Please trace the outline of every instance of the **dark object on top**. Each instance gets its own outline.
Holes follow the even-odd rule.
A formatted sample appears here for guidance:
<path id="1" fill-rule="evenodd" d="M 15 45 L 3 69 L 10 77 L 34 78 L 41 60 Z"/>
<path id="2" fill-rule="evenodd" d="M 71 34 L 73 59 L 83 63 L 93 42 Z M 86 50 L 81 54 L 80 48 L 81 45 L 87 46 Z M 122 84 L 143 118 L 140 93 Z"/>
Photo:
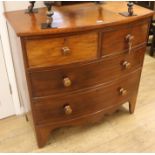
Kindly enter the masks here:
<path id="1" fill-rule="evenodd" d="M 136 15 L 133 10 L 133 7 L 134 3 L 130 2 L 128 2 L 127 5 L 128 8 L 128 12 L 120 12 L 119 14 L 126 17 L 132 16 L 136 16 Z"/>
<path id="2" fill-rule="evenodd" d="M 46 12 L 47 18 L 46 23 L 42 23 L 41 26 L 42 29 L 52 28 L 56 28 L 53 24 L 52 26 L 53 20 L 53 18 L 52 17 L 54 13 L 52 9 L 53 4 L 54 5 L 59 6 L 64 5 L 75 4 L 80 3 L 91 2 L 93 1 L 55 1 L 57 2 L 53 1 L 44 1 L 44 4 L 47 8 L 47 14 Z M 38 10 L 34 9 L 34 5 L 36 1 L 30 1 L 29 3 L 31 4 L 29 5 L 27 11 L 26 9 L 26 13 L 36 13 L 37 11 Z M 94 3 L 98 4 L 102 3 L 102 1 L 94 1 Z"/>
<path id="3" fill-rule="evenodd" d="M 150 28 L 149 31 L 149 35 L 153 35 L 152 42 L 147 44 L 149 45 L 147 46 L 151 46 L 150 51 L 150 56 L 153 56 L 155 52 L 155 17 L 154 17 L 151 22 Z M 132 3 L 134 3 L 143 7 L 153 10 L 155 10 L 155 2 L 153 1 L 135 1 Z"/>

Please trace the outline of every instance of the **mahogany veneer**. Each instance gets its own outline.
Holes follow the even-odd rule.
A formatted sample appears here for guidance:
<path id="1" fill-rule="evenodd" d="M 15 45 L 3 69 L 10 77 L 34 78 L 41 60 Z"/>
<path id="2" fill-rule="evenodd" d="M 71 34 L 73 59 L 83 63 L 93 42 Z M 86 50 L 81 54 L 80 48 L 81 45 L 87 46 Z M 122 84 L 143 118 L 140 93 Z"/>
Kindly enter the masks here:
<path id="1" fill-rule="evenodd" d="M 83 89 L 94 86 L 95 85 L 105 84 L 112 81 L 113 80 L 129 73 L 142 66 L 143 58 L 143 53 L 145 52 L 145 48 L 143 46 L 142 48 L 134 49 L 130 55 L 127 53 L 123 53 L 116 55 L 112 57 L 107 57 L 103 59 L 96 61 L 90 62 L 83 64 L 79 65 L 79 66 L 76 70 L 74 66 L 62 66 L 58 68 L 60 69 L 49 69 L 41 71 L 30 71 L 29 75 L 30 79 L 30 84 L 33 98 L 38 97 L 67 93 L 76 90 Z M 63 81 L 65 77 L 68 77 L 71 81 L 72 82 L 70 87 L 65 87 Z M 129 64 L 131 65 L 126 68 L 125 63 L 126 62 L 131 63 Z"/>
<path id="2" fill-rule="evenodd" d="M 89 89 L 82 92 L 76 93 L 69 95 L 62 96 L 56 97 L 50 97 L 45 99 L 41 99 L 38 101 L 34 101 L 35 107 L 36 122 L 39 124 L 46 122 L 50 122 L 54 123 L 71 120 L 85 116 L 89 114 L 95 113 L 103 109 L 107 109 L 118 104 L 121 104 L 134 95 L 137 91 L 138 84 L 137 81 L 139 81 L 140 71 L 142 70 L 138 70 L 130 75 L 129 75 L 114 81 L 110 83 L 105 86 L 94 87 L 93 89 Z M 65 105 L 70 105 L 73 111 L 71 115 L 67 115 L 64 113 L 64 109 L 62 107 L 67 106 Z M 125 95 L 121 91 L 122 87 L 125 91 L 127 91 Z M 51 104 L 51 101 L 54 101 L 54 104 Z M 129 82 L 125 81 L 129 80 Z"/>
<path id="3" fill-rule="evenodd" d="M 104 115 L 114 112 L 119 106 L 128 101 L 130 114 L 134 112 L 143 62 L 147 39 L 149 26 L 153 13 L 151 10 L 145 9 L 138 6 L 134 6 L 134 10 L 137 16 L 127 17 L 121 16 L 119 12 L 127 11 L 126 2 L 107 2 L 104 4 L 99 4 L 89 3 L 55 7 L 54 22 L 57 22 L 58 27 L 54 29 L 41 29 L 41 23 L 45 22 L 46 18 L 45 12 L 45 8 L 41 8 L 37 14 L 25 14 L 24 11 L 7 12 L 5 15 L 11 29 L 13 28 L 20 39 L 21 51 L 16 49 L 14 40 L 12 40 L 12 46 L 14 49 L 12 53 L 19 87 L 19 92 L 27 110 L 27 114 L 30 120 L 32 119 L 39 147 L 43 147 L 46 143 L 52 130 L 59 127 L 73 125 L 79 125 L 87 123 L 93 123 L 101 120 Z"/>
<path id="4" fill-rule="evenodd" d="M 112 27 L 111 30 L 109 27 L 109 31 L 107 28 L 107 31 L 103 32 L 102 37 L 102 55 L 115 54 L 113 53 L 118 52 L 128 50 L 128 41 L 126 37 L 129 34 L 133 36 L 134 36 L 133 41 L 132 40 L 133 47 L 139 46 L 143 43 L 146 42 L 148 34 L 148 24 L 149 20 L 147 18 L 146 20 L 134 22 L 135 23 L 129 23 L 124 25 Z"/>
<path id="5" fill-rule="evenodd" d="M 49 38 L 43 38 L 41 37 L 37 39 L 31 39 L 26 41 L 26 46 L 28 61 L 29 67 L 42 67 L 60 65 L 66 64 L 83 61 L 97 59 L 97 53 L 98 45 L 97 47 L 98 41 L 98 37 L 97 33 L 88 33 L 84 34 L 78 35 L 73 35 L 65 37 Z M 38 46 L 35 45 L 40 45 Z M 81 49 L 82 46 L 82 51 Z"/>

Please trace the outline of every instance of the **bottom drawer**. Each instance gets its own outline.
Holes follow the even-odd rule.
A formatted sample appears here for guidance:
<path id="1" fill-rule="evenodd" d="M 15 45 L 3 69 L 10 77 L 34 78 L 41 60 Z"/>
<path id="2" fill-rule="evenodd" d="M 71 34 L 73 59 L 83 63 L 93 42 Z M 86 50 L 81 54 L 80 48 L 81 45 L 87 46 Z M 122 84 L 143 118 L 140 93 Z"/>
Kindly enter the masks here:
<path id="1" fill-rule="evenodd" d="M 72 120 L 78 118 L 83 117 L 90 114 L 98 112 L 104 109 L 112 107 L 122 103 L 128 101 L 131 96 L 137 94 L 137 90 L 138 88 L 141 71 L 142 70 L 138 70 L 124 77 L 119 79 L 112 82 L 108 85 L 103 87 L 102 86 L 95 88 L 87 90 L 88 91 L 73 94 L 69 94 L 65 96 L 54 97 L 35 100 L 33 104 L 34 108 L 34 114 L 36 119 L 36 123 L 39 124 L 48 122 L 53 123 Z"/>

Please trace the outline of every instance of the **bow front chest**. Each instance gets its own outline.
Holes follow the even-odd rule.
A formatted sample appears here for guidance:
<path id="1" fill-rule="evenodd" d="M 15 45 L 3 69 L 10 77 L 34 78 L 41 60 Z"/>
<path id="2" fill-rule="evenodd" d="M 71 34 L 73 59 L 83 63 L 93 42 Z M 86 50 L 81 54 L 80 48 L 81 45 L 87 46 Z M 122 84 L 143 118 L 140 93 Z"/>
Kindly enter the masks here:
<path id="1" fill-rule="evenodd" d="M 39 148 L 43 147 L 46 143 L 52 130 L 56 128 L 64 126 L 77 125 L 99 121 L 104 115 L 113 112 L 119 108 L 123 103 L 128 102 L 130 114 L 134 112 L 141 73 L 148 35 L 149 27 L 153 12 L 138 6 L 134 6 L 134 11 L 137 16 L 123 16 L 119 13 L 127 11 L 127 6 L 126 2 L 107 2 L 103 4 L 86 3 L 74 5 L 54 7 L 53 24 L 57 25 L 56 27 L 47 29 L 41 29 L 41 23 L 46 22 L 46 8 L 40 8 L 37 13 L 26 14 L 23 10 L 4 13 L 8 23 L 12 49 L 12 53 L 21 102 L 24 106 L 27 114 L 32 122 L 36 135 Z"/>

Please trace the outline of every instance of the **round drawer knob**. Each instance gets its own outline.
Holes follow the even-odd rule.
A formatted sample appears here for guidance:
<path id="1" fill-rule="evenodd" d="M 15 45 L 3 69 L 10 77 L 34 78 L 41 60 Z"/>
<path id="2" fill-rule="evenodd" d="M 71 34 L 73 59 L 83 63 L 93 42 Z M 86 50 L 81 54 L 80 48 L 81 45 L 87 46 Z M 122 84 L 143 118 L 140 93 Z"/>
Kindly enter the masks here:
<path id="1" fill-rule="evenodd" d="M 72 83 L 71 80 L 67 77 L 63 79 L 63 83 L 65 87 L 67 87 L 71 86 Z"/>
<path id="2" fill-rule="evenodd" d="M 125 88 L 120 88 L 120 90 L 119 91 L 122 96 L 123 96 L 127 95 L 127 90 L 123 89 Z"/>
<path id="3" fill-rule="evenodd" d="M 69 48 L 70 47 L 63 47 L 62 50 L 62 55 L 64 55 L 65 56 L 70 54 L 71 52 Z"/>
<path id="4" fill-rule="evenodd" d="M 131 67 L 131 63 L 127 61 L 124 61 L 122 64 L 125 69 L 129 69 Z"/>
<path id="5" fill-rule="evenodd" d="M 64 107 L 64 111 L 66 115 L 68 115 L 72 114 L 72 109 L 70 105 L 65 105 Z"/>

